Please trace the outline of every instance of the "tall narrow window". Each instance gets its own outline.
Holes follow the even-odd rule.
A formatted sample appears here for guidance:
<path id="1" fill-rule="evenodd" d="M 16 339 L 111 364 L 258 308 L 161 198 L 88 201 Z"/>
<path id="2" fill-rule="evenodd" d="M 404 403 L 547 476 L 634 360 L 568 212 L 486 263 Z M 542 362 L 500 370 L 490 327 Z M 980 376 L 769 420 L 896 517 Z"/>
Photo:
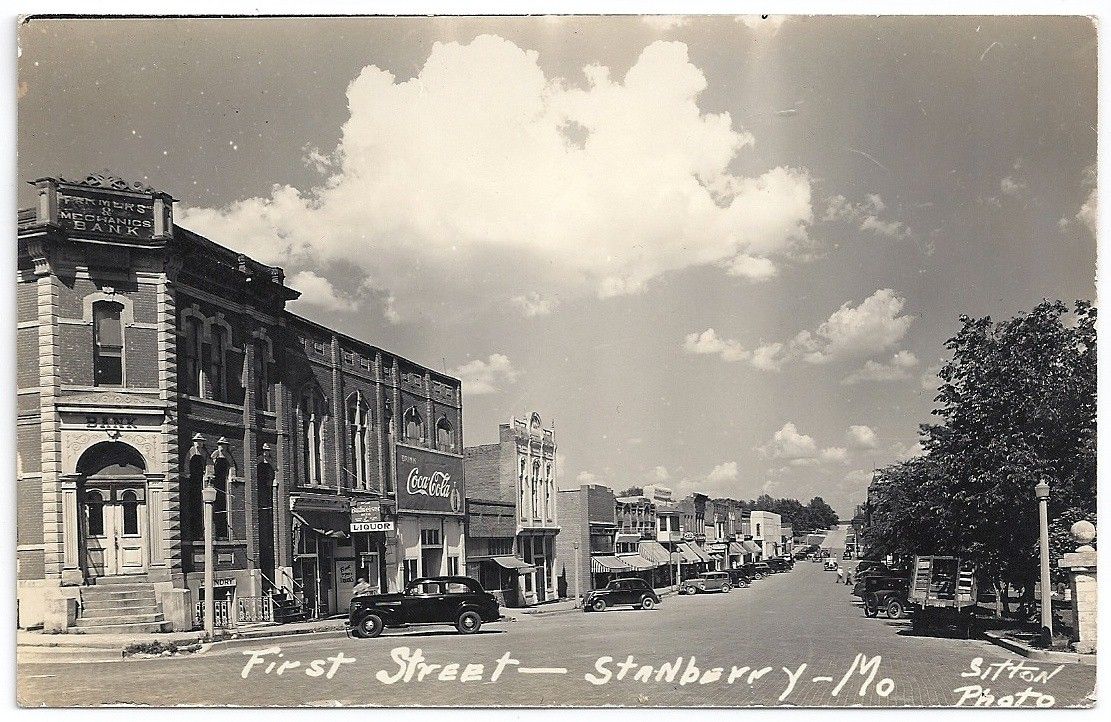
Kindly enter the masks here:
<path id="1" fill-rule="evenodd" d="M 228 345 L 227 330 L 221 326 L 213 325 L 211 329 L 210 360 L 210 377 L 212 393 L 211 397 L 216 400 L 223 401 L 227 399 L 227 355 Z"/>
<path id="2" fill-rule="evenodd" d="M 324 444 L 323 433 L 325 413 L 325 402 L 320 395 L 311 390 L 302 395 L 300 407 L 302 430 L 302 454 L 304 482 L 310 484 L 322 484 L 323 474 L 323 454 Z"/>
<path id="3" fill-rule="evenodd" d="M 87 530 L 88 536 L 95 537 L 100 537 L 104 536 L 104 500 L 102 494 L 98 491 L 90 491 L 86 496 Z"/>
<path id="4" fill-rule="evenodd" d="M 453 429 L 446 417 L 441 417 L 437 424 L 436 430 L 437 436 L 437 448 L 442 451 L 455 451 L 455 442 Z"/>
<path id="5" fill-rule="evenodd" d="M 189 458 L 188 465 L 189 479 L 188 484 L 182 488 L 182 499 L 187 531 L 190 539 L 197 541 L 203 539 L 203 497 L 202 492 L 206 463 L 204 457 L 198 454 Z"/>
<path id="6" fill-rule="evenodd" d="M 370 472 L 370 408 L 364 397 L 358 392 L 349 398 L 348 406 L 349 459 L 351 466 L 351 472 L 356 488 L 369 488 Z"/>
<path id="7" fill-rule="evenodd" d="M 93 304 L 94 336 L 94 385 L 99 386 L 119 386 L 123 384 L 123 338 L 121 317 L 123 308 L 122 304 L 110 301 L 98 301 Z"/>
<path id="8" fill-rule="evenodd" d="M 183 372 L 181 383 L 181 388 L 188 395 L 197 396 L 201 395 L 201 365 L 200 358 L 202 339 L 202 329 L 200 321 L 196 317 L 188 316 L 184 319 Z"/>
<path id="9" fill-rule="evenodd" d="M 230 519 L 228 497 L 228 486 L 229 466 L 227 461 L 221 457 L 214 460 L 214 485 L 217 492 L 213 510 L 215 537 L 219 539 L 227 539 L 229 535 Z"/>
<path id="10" fill-rule="evenodd" d="M 258 366 L 256 376 L 256 401 L 258 409 L 267 411 L 271 410 L 270 397 L 270 364 L 267 353 L 268 352 L 267 345 L 260 343 L 256 346 L 256 357 L 258 360 Z"/>
<path id="11" fill-rule="evenodd" d="M 392 456 L 393 450 L 392 444 L 395 440 L 395 435 L 394 422 L 391 405 L 387 400 L 383 405 L 383 411 L 381 423 L 386 432 L 383 439 L 384 445 L 382 452 L 382 457 L 384 461 L 385 483 L 385 490 L 388 492 L 393 490 L 393 460 Z"/>
<path id="12" fill-rule="evenodd" d="M 538 487 L 540 471 L 540 465 L 538 461 L 533 463 L 531 485 L 531 499 L 533 514 L 533 518 L 538 518 L 540 510 L 538 503 Z"/>
<path id="13" fill-rule="evenodd" d="M 424 422 L 421 416 L 415 407 L 410 407 L 404 414 L 405 439 L 408 441 L 422 442 L 425 438 Z"/>
<path id="14" fill-rule="evenodd" d="M 520 463 L 519 479 L 520 499 L 520 516 L 522 520 L 528 517 L 528 511 L 526 507 L 528 480 L 526 473 L 526 460 L 521 458 Z"/>
<path id="15" fill-rule="evenodd" d="M 136 492 L 131 490 L 127 490 L 122 494 L 121 499 L 123 518 L 123 535 L 128 536 L 137 536 L 140 534 L 139 525 L 139 507 L 138 498 Z"/>

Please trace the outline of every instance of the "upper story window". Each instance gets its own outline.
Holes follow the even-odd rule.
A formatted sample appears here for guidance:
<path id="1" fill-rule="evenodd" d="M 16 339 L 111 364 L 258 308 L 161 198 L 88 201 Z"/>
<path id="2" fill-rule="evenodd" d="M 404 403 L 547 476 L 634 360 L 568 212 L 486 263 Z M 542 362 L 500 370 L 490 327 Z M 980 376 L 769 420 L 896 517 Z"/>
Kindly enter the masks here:
<path id="1" fill-rule="evenodd" d="M 349 440 L 349 450 L 353 479 L 357 487 L 366 488 L 370 486 L 370 470 L 371 466 L 370 441 L 370 408 L 365 398 L 358 391 L 348 399 L 347 415 Z"/>
<path id="2" fill-rule="evenodd" d="M 437 448 L 442 451 L 454 452 L 456 449 L 454 432 L 452 426 L 446 417 L 441 417 L 437 423 L 436 430 Z"/>
<path id="3" fill-rule="evenodd" d="M 421 416 L 415 407 L 410 407 L 405 413 L 403 418 L 404 430 L 404 436 L 407 441 L 412 441 L 423 442 L 425 439 L 425 433 L 424 422 Z"/>
<path id="4" fill-rule="evenodd" d="M 184 318 L 183 371 L 183 376 L 180 381 L 182 390 L 188 395 L 200 397 L 203 386 L 202 378 L 203 372 L 200 358 L 202 342 L 202 325 L 199 319 L 188 315 Z"/>
<path id="5" fill-rule="evenodd" d="M 213 400 L 226 401 L 228 397 L 227 391 L 228 387 L 227 380 L 227 359 L 229 340 L 227 331 L 223 326 L 213 325 L 211 329 L 210 358 L 210 377 Z"/>
<path id="6" fill-rule="evenodd" d="M 538 502 L 540 467 L 540 462 L 534 461 L 532 469 L 531 500 L 534 517 L 538 517 L 540 509 Z"/>
<path id="7" fill-rule="evenodd" d="M 98 301 L 93 304 L 94 336 L 94 385 L 99 386 L 121 386 L 123 382 L 123 340 L 122 317 L 123 305 L 113 301 Z"/>
<path id="8" fill-rule="evenodd" d="M 267 411 L 271 410 L 271 392 L 270 369 L 270 361 L 268 357 L 268 345 L 261 343 L 257 346 L 258 367 L 256 373 L 256 399 L 257 407 L 261 410 Z"/>
<path id="9" fill-rule="evenodd" d="M 302 393 L 299 408 L 301 418 L 302 476 L 304 482 L 310 484 L 323 484 L 324 434 L 324 422 L 326 418 L 326 405 L 323 396 L 313 388 Z"/>

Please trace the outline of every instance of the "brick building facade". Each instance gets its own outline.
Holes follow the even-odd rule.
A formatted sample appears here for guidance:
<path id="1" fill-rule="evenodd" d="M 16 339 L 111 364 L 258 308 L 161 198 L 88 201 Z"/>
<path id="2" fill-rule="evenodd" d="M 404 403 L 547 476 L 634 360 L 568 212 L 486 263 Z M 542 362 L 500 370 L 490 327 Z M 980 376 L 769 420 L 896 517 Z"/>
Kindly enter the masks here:
<path id="1" fill-rule="evenodd" d="M 161 628 L 190 628 L 204 573 L 202 485 L 214 484 L 215 569 L 220 597 L 249 600 L 283 587 L 314 617 L 343 609 L 355 575 L 365 575 L 382 590 L 394 590 L 416 575 L 462 571 L 464 565 L 461 395 L 459 381 L 296 316 L 284 308 L 298 293 L 285 285 L 282 269 L 267 266 L 173 224 L 173 199 L 164 193 L 101 175 L 80 180 L 40 179 L 37 207 L 19 212 L 17 307 L 17 566 L 20 627 L 36 626 L 52 615 L 69 614 L 102 585 L 123 581 L 157 599 L 157 614 L 143 623 Z M 388 531 L 352 532 L 351 505 L 371 511 Z"/>

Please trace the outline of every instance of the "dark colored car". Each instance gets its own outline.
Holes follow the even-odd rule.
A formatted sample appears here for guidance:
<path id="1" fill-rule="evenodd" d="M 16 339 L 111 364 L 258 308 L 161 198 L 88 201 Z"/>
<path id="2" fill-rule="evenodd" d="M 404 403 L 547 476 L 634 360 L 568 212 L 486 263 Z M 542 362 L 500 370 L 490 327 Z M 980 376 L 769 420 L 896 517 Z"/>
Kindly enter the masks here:
<path id="1" fill-rule="evenodd" d="M 889 618 L 896 619 L 902 617 L 908 607 L 907 595 L 909 590 L 910 580 L 908 576 L 892 575 L 877 573 L 858 577 L 852 593 L 862 599 L 865 616 L 876 617 L 880 611 L 884 611 Z"/>
<path id="2" fill-rule="evenodd" d="M 612 606 L 621 605 L 631 605 L 638 609 L 651 609 L 662 600 L 644 579 L 635 578 L 620 578 L 611 580 L 605 588 L 591 591 L 584 596 L 583 610 L 600 612 Z"/>
<path id="3" fill-rule="evenodd" d="M 727 572 L 733 585 L 739 588 L 743 588 L 748 586 L 753 578 L 744 567 L 729 569 Z"/>
<path id="4" fill-rule="evenodd" d="M 712 571 L 702 573 L 691 579 L 684 581 L 681 589 L 684 594 L 692 595 L 701 592 L 708 592 L 719 591 L 727 594 L 732 589 L 731 576 L 725 571 Z"/>
<path id="5" fill-rule="evenodd" d="M 793 566 L 793 559 L 782 557 L 771 557 L 766 562 L 770 570 L 774 573 L 789 571 Z"/>
<path id="6" fill-rule="evenodd" d="M 410 582 L 402 593 L 375 594 L 359 595 L 352 599 L 349 611 L 349 625 L 355 636 L 363 638 L 377 637 L 385 627 L 432 624 L 453 624 L 461 635 L 478 632 L 483 623 L 501 620 L 500 606 L 496 598 L 485 591 L 476 579 L 462 576 L 420 578 Z"/>
<path id="7" fill-rule="evenodd" d="M 761 579 L 770 575 L 773 572 L 770 566 L 767 562 L 761 561 L 752 564 L 753 570 L 753 576 L 757 579 Z"/>

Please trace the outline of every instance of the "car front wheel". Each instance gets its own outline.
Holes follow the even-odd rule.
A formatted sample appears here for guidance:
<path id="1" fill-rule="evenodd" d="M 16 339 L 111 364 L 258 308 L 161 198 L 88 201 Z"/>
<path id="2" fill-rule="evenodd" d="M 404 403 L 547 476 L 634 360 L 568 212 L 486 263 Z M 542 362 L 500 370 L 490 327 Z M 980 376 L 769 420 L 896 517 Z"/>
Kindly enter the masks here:
<path id="1" fill-rule="evenodd" d="M 605 599 L 598 598 L 593 601 L 591 605 L 591 609 L 596 612 L 600 612 L 605 611 L 607 605 Z"/>
<path id="2" fill-rule="evenodd" d="M 374 638 L 380 635 L 383 630 L 384 626 L 382 618 L 376 614 L 368 614 L 361 619 L 354 629 L 354 633 L 357 637 L 364 638 Z"/>
<path id="3" fill-rule="evenodd" d="M 645 596 L 641 601 L 640 608 L 645 610 L 649 610 L 653 608 L 655 603 L 651 597 Z"/>
<path id="4" fill-rule="evenodd" d="M 890 619 L 898 619 L 902 617 L 905 611 L 904 606 L 899 600 L 891 600 L 887 606 L 887 614 Z"/>
<path id="5" fill-rule="evenodd" d="M 477 612 L 473 611 L 466 611 L 459 615 L 456 624 L 457 631 L 462 634 L 472 634 L 478 632 L 481 626 L 482 622 L 480 615 Z"/>

